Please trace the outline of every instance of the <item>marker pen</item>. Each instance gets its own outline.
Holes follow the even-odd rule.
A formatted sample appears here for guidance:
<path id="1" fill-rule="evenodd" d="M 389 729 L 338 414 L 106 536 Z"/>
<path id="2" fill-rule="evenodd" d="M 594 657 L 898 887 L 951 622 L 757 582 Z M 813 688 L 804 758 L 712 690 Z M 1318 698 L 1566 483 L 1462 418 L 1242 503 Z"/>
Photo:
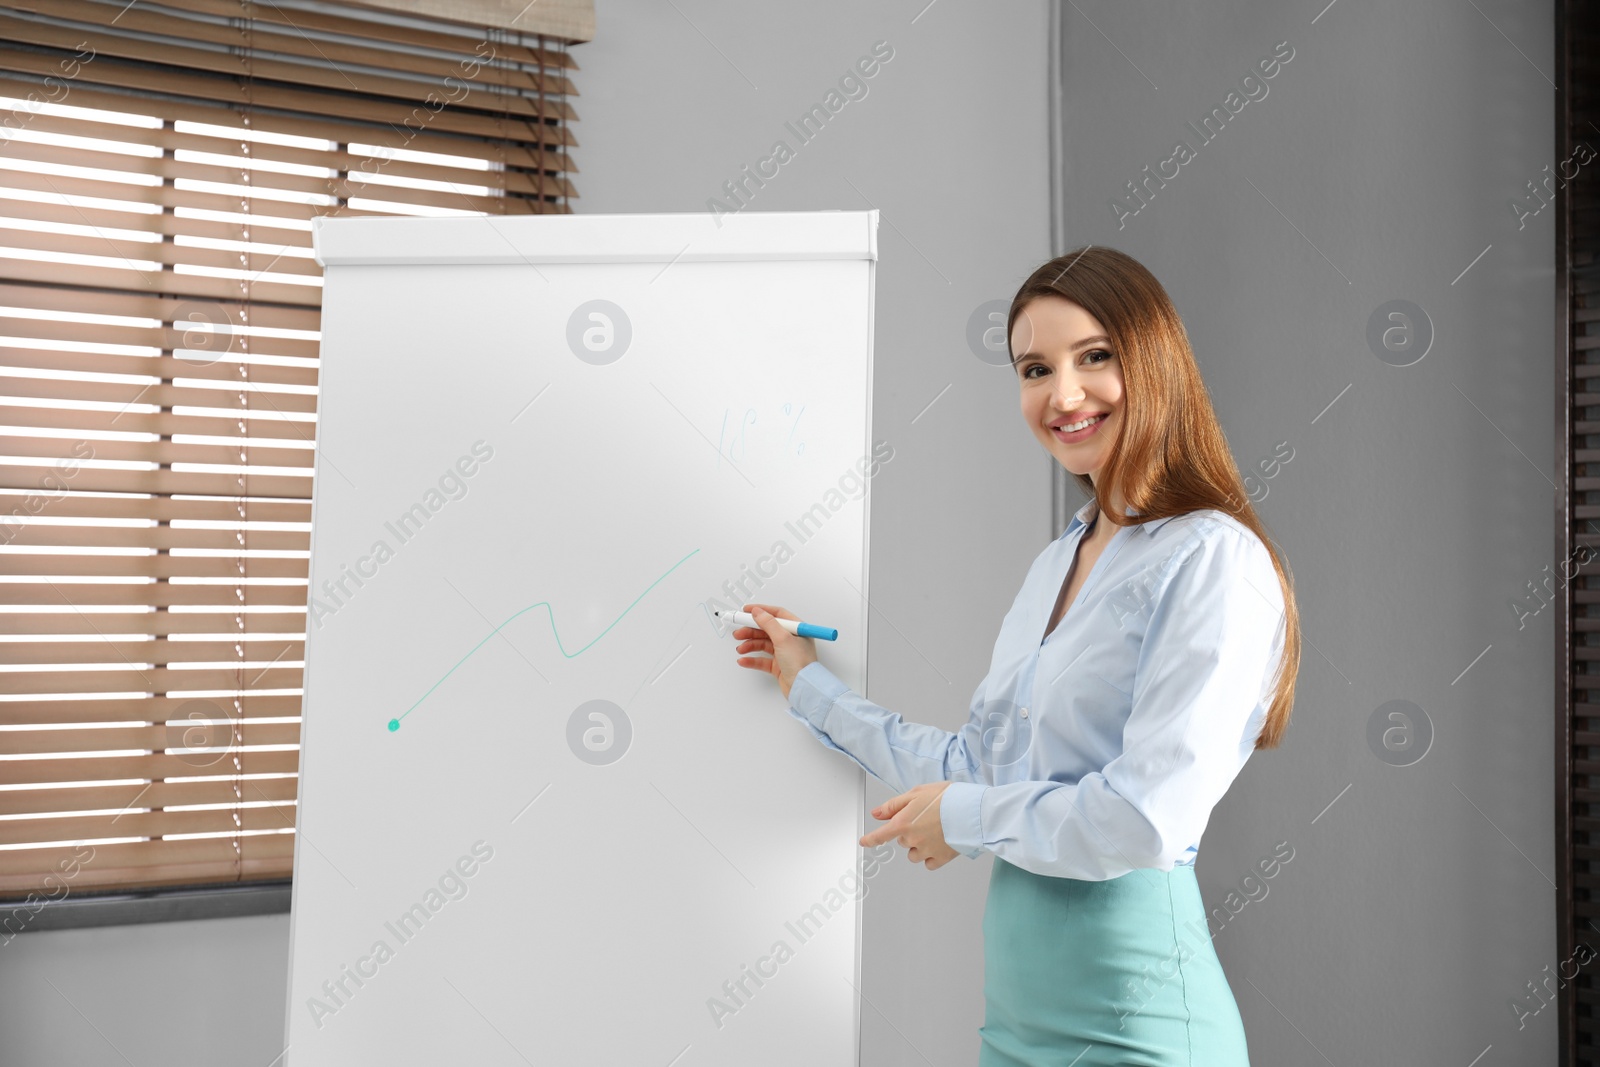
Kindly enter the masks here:
<path id="1" fill-rule="evenodd" d="M 774 617 L 776 622 L 790 632 L 800 636 L 831 641 L 837 640 L 838 630 L 802 622 Z M 759 625 L 751 614 L 746 612 L 734 612 L 716 611 L 712 613 L 734 626 L 754 627 L 759 629 Z"/>

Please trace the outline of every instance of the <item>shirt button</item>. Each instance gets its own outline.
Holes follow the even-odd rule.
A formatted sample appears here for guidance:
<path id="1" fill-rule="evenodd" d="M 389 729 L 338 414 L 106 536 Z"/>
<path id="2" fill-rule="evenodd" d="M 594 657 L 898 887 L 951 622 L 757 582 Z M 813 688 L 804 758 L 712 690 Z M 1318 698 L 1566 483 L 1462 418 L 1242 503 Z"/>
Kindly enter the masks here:
<path id="1" fill-rule="evenodd" d="M 1025 719 L 1029 717 L 1029 709 L 1025 707 L 1020 709 L 1020 716 Z"/>

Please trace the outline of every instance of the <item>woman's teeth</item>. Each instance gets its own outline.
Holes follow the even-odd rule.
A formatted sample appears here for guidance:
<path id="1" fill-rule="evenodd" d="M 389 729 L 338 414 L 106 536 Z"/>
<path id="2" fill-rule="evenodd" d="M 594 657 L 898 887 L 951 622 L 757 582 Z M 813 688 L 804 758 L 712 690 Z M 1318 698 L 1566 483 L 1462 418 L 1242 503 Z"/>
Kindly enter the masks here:
<path id="1" fill-rule="evenodd" d="M 1062 426 L 1058 428 L 1061 432 L 1069 433 L 1077 431 L 1087 427 L 1095 422 L 1102 420 L 1107 416 L 1102 415 L 1087 419 L 1081 422 Z"/>

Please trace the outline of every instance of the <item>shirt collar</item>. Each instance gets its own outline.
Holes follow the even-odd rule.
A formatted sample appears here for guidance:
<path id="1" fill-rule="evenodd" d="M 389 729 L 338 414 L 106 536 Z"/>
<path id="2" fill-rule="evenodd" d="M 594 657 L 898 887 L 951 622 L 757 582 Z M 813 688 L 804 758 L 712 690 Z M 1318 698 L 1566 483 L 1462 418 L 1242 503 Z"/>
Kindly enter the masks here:
<path id="1" fill-rule="evenodd" d="M 1084 504 L 1075 514 L 1062 536 L 1072 533 L 1075 528 L 1074 523 L 1078 526 L 1087 526 L 1089 518 L 1095 507 L 1095 501 L 1091 499 Z M 1137 528 L 1153 536 L 1159 528 L 1175 516 L 1167 516 L 1135 525 Z M 1126 508 L 1124 513 L 1130 517 L 1135 517 L 1137 513 L 1130 508 Z"/>

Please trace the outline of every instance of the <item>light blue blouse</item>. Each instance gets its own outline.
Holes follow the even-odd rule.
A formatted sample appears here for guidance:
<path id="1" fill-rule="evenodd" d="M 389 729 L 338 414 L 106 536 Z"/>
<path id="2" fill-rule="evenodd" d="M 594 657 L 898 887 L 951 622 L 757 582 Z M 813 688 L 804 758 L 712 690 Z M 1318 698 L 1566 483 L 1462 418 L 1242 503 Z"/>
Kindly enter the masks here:
<path id="1" fill-rule="evenodd" d="M 1091 499 L 1033 562 L 996 639 L 989 670 L 972 697 L 967 724 L 956 733 L 908 721 L 851 690 L 819 662 L 806 665 L 791 683 L 789 711 L 825 746 L 841 752 L 900 794 L 918 784 L 950 780 L 939 805 L 944 839 L 956 852 L 974 859 L 982 849 L 1036 874 L 1103 881 L 1142 867 L 1162 870 L 1193 863 L 1212 810 L 1247 761 L 1267 714 L 1283 645 L 1283 597 L 1269 551 L 1248 528 L 1223 512 L 1210 509 L 1118 528 L 1055 630 L 1044 633 L 1094 505 Z"/>

